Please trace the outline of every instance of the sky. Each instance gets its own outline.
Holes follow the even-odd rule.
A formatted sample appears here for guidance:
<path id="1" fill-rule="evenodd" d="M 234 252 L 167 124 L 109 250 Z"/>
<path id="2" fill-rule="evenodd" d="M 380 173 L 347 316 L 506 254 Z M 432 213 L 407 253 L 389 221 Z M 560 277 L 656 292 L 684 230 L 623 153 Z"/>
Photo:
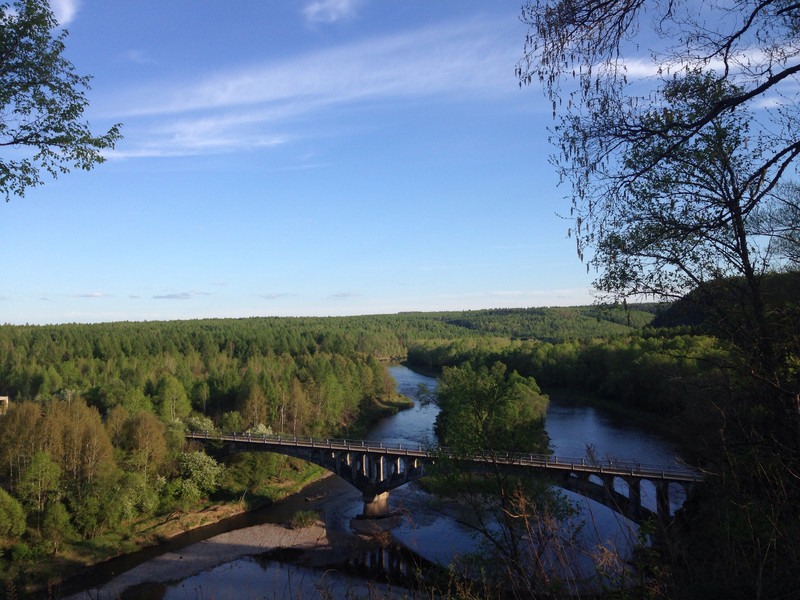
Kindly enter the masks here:
<path id="1" fill-rule="evenodd" d="M 109 2 L 105 0 L 61 0 L 50 2 L 61 24 L 67 27 L 66 54 L 78 73 L 93 76 L 85 118 L 98 134 L 121 122 L 123 138 L 95 170 L 68 173 L 0 206 L 0 323 L 32 324 L 266 316 L 326 316 L 591 304 L 591 277 L 568 236 L 569 199 L 548 159 L 552 106 L 537 85 L 520 88 L 514 73 L 526 35 L 518 1 L 239 0 L 227 3 L 192 0 Z"/>

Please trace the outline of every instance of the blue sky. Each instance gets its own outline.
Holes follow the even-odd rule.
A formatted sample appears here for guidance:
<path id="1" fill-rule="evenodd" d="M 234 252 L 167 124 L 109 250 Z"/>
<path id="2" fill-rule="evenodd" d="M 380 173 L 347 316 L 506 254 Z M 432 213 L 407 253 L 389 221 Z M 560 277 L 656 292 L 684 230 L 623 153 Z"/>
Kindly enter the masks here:
<path id="1" fill-rule="evenodd" d="M 69 31 L 67 54 L 79 73 L 93 75 L 87 118 L 98 133 L 121 121 L 124 138 L 94 171 L 69 173 L 1 206 L 2 260 L 0 264 L 0 323 L 47 323 L 261 316 L 336 315 L 585 304 L 592 302 L 590 279 L 568 236 L 568 202 L 548 159 L 547 127 L 552 123 L 552 108 L 537 86 L 520 89 L 513 74 L 526 34 L 517 2 L 440 1 L 435 3 L 364 0 L 282 1 L 240 0 L 228 3 L 187 0 L 121 2 L 60 0 L 51 4 Z"/>

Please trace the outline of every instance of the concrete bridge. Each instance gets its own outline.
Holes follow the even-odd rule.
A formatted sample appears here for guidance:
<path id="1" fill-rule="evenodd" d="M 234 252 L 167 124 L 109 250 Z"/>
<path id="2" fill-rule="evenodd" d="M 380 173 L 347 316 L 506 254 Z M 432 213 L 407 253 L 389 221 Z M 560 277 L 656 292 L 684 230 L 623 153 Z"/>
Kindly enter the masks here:
<path id="1" fill-rule="evenodd" d="M 295 457 L 317 464 L 341 477 L 362 492 L 365 517 L 379 517 L 389 514 L 388 497 L 391 490 L 426 475 L 425 467 L 442 458 L 458 458 L 474 472 L 487 472 L 491 469 L 499 469 L 508 474 L 523 477 L 533 475 L 546 477 L 555 485 L 597 501 L 637 523 L 653 518 L 666 521 L 670 515 L 670 485 L 682 486 L 687 496 L 703 476 L 695 472 L 672 467 L 611 460 L 595 461 L 585 458 L 569 458 L 547 455 L 512 453 L 489 456 L 456 457 L 452 452 L 442 448 L 427 449 L 422 447 L 369 441 L 278 435 L 254 435 L 243 433 L 189 432 L 185 438 L 219 446 L 229 453 L 268 451 Z M 656 511 L 642 505 L 641 487 L 642 481 L 650 481 L 655 489 Z"/>

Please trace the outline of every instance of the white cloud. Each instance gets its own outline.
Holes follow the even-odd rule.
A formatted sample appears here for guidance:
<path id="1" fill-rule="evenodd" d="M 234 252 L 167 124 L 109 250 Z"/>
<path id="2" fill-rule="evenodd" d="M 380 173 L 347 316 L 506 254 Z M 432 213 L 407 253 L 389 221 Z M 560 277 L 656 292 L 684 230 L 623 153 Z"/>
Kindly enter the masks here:
<path id="1" fill-rule="evenodd" d="M 156 62 L 154 59 L 147 55 L 144 51 L 132 49 L 126 52 L 123 57 L 127 61 L 139 64 L 151 64 Z"/>
<path id="2" fill-rule="evenodd" d="M 286 143 L 288 139 L 284 136 L 264 133 L 252 126 L 269 120 L 262 116 L 243 114 L 225 114 L 220 116 L 214 115 L 192 119 L 183 119 L 153 126 L 146 131 L 140 131 L 143 141 L 128 149 L 123 148 L 106 153 L 107 158 L 191 156 L 212 153 L 221 153 L 276 146 Z"/>
<path id="3" fill-rule="evenodd" d="M 517 50 L 515 43 L 506 43 L 504 32 L 484 23 L 476 21 L 429 28 L 329 49 L 279 62 L 227 69 L 215 75 L 206 76 L 195 82 L 175 82 L 171 85 L 159 84 L 131 100 L 127 115 L 151 115 L 270 103 L 273 110 L 285 103 L 305 102 L 311 107 L 375 97 L 441 94 L 460 95 L 466 90 L 496 90 L 518 91 L 513 69 Z M 508 66 L 507 72 L 497 68 L 504 64 Z"/>
<path id="4" fill-rule="evenodd" d="M 66 26 L 73 20 L 81 4 L 80 0 L 50 0 L 50 5 L 54 15 L 61 26 Z"/>
<path id="5" fill-rule="evenodd" d="M 186 292 L 181 292 L 177 293 L 172 293 L 160 295 L 154 295 L 152 299 L 161 300 L 187 300 L 192 298 L 193 294 Z"/>
<path id="6" fill-rule="evenodd" d="M 214 74 L 204 74 L 193 80 L 162 82 L 115 94 L 114 104 L 129 107 L 116 112 L 115 117 L 126 122 L 126 140 L 120 150 L 109 157 L 190 155 L 278 145 L 290 141 L 294 135 L 274 132 L 276 126 L 285 129 L 292 119 L 322 115 L 328 110 L 350 104 L 412 98 L 474 98 L 480 94 L 519 93 L 513 71 L 518 50 L 507 30 L 508 24 L 473 20 L 381 37 L 277 61 L 226 69 Z M 140 117 L 143 124 L 138 128 L 131 121 Z"/>
<path id="7" fill-rule="evenodd" d="M 358 6 L 362 4 L 362 0 L 317 0 L 306 5 L 303 11 L 306 18 L 313 22 L 332 23 L 352 16 Z"/>

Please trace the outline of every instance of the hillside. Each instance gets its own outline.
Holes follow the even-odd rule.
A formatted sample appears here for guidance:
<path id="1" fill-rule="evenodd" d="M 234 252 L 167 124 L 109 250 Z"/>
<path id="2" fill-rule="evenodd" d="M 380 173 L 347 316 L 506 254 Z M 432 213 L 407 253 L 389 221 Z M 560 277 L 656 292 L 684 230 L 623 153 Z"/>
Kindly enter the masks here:
<path id="1" fill-rule="evenodd" d="M 724 337 L 728 336 L 732 319 L 746 320 L 749 316 L 745 307 L 749 305 L 746 299 L 747 290 L 744 278 L 732 278 L 708 283 L 694 290 L 681 299 L 669 305 L 653 319 L 651 325 L 656 328 L 689 327 L 699 333 Z M 786 319 L 797 312 L 800 301 L 800 272 L 765 275 L 760 281 L 768 315 L 785 325 L 795 319 Z"/>

